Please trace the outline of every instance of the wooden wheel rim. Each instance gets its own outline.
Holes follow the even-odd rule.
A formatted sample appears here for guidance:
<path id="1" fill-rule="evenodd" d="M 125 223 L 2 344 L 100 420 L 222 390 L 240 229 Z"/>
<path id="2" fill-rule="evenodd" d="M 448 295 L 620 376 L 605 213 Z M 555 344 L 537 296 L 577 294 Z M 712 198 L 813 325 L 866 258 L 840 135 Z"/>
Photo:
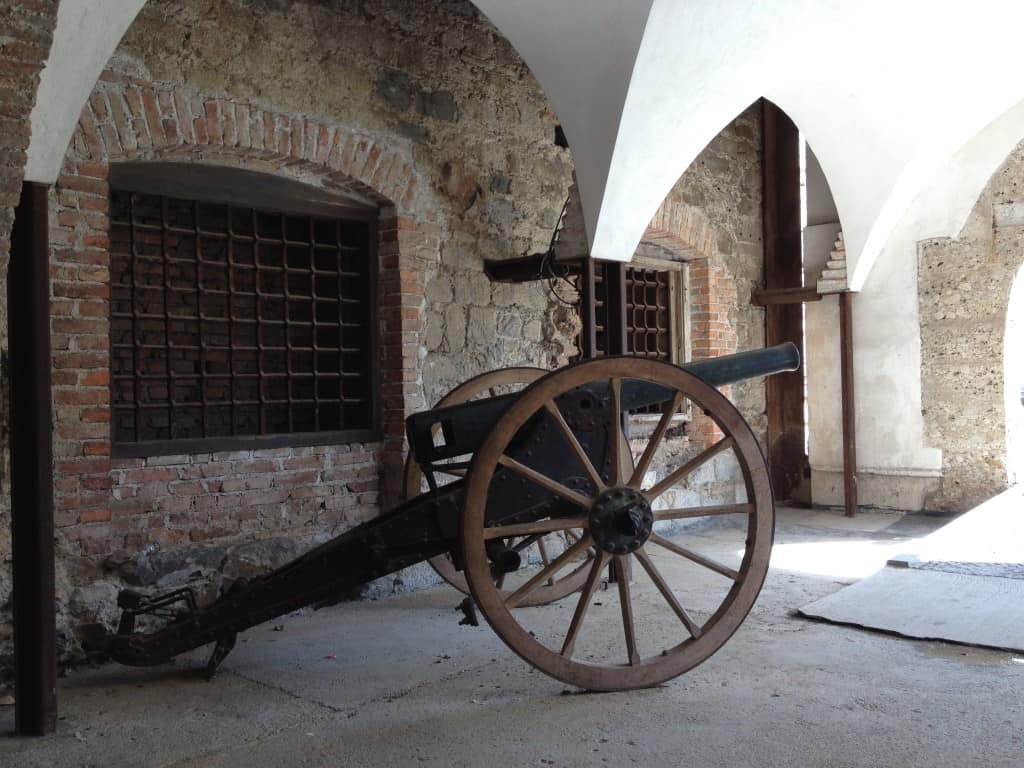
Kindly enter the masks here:
<path id="1" fill-rule="evenodd" d="M 446 394 L 434 407 L 439 408 L 464 403 L 479 395 L 495 388 L 531 384 L 550 372 L 544 369 L 531 367 L 514 367 L 487 372 L 467 380 Z M 586 567 L 582 566 L 552 583 L 539 588 L 522 605 L 526 606 L 544 604 L 559 600 L 579 590 L 586 580 Z M 464 594 L 471 593 L 464 574 L 456 569 L 448 555 L 443 554 L 427 559 L 430 566 L 450 585 Z M 407 500 L 421 493 L 422 471 L 411 455 L 405 459 L 403 497 Z M 503 590 L 503 594 L 510 594 L 508 590 Z"/>
<path id="2" fill-rule="evenodd" d="M 591 690 L 625 690 L 655 685 L 684 673 L 712 655 L 731 637 L 753 606 L 767 572 L 774 530 L 774 506 L 768 474 L 761 450 L 749 426 L 728 399 L 696 377 L 675 366 L 655 360 L 621 357 L 590 361 L 549 374 L 525 389 L 497 422 L 471 461 L 462 518 L 463 549 L 466 578 L 472 595 L 490 625 L 508 646 L 529 664 L 562 681 Z M 591 381 L 636 378 L 672 387 L 705 411 L 734 442 L 732 447 L 740 465 L 752 511 L 747 514 L 747 544 L 735 583 L 712 616 L 706 621 L 698 638 L 687 636 L 662 653 L 629 665 L 599 665 L 573 660 L 544 645 L 521 626 L 490 579 L 488 562 L 484 547 L 484 521 L 488 489 L 499 460 L 514 435 L 531 416 L 561 394 Z"/>

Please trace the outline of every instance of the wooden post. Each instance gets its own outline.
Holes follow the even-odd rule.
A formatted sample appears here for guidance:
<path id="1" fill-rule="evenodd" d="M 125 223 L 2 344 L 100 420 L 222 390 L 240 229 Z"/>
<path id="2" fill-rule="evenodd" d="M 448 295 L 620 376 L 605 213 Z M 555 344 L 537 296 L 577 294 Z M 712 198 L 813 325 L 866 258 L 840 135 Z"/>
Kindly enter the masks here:
<path id="1" fill-rule="evenodd" d="M 53 499 L 50 335 L 49 316 L 48 186 L 26 182 L 15 214 L 8 277 L 8 325 L 10 385 L 10 415 L 14 649 L 15 661 L 15 725 L 18 735 L 44 735 L 54 731 L 57 717 Z"/>
<path id="2" fill-rule="evenodd" d="M 856 443 L 852 317 L 852 294 L 848 292 L 839 293 L 840 344 L 843 438 L 844 487 L 845 509 L 846 516 L 853 517 L 857 510 Z"/>
<path id="3" fill-rule="evenodd" d="M 786 114 L 771 102 L 762 101 L 763 190 L 763 238 L 766 293 L 794 293 L 802 290 L 803 282 L 799 142 L 799 131 Z M 767 434 L 767 457 L 776 498 L 788 499 L 803 480 L 806 466 L 803 370 L 770 376 L 766 381 Z M 772 302 L 766 305 L 766 344 L 770 346 L 790 341 L 803 350 L 803 312 L 800 303 Z"/>
<path id="4" fill-rule="evenodd" d="M 605 270 L 605 281 L 607 289 L 607 326 L 605 330 L 607 345 L 607 355 L 628 354 L 626 309 L 627 303 L 626 289 L 625 262 L 606 263 Z"/>
<path id="5" fill-rule="evenodd" d="M 583 260 L 581 287 L 581 305 L 585 314 L 582 318 L 583 325 L 581 334 L 582 340 L 581 354 L 584 359 L 590 359 L 596 356 L 596 346 L 595 293 L 596 289 L 595 268 L 594 260 L 588 257 Z"/>

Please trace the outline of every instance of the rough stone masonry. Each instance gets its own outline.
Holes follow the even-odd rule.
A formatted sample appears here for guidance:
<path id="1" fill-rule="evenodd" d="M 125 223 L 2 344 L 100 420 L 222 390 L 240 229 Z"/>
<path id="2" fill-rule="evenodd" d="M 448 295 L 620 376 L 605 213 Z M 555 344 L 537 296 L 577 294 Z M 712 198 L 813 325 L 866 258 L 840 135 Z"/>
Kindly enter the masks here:
<path id="1" fill-rule="evenodd" d="M 367 519 L 396 502 L 404 452 L 401 420 L 476 373 L 512 365 L 553 367 L 574 354 L 575 323 L 542 283 L 492 284 L 482 271 L 483 260 L 546 250 L 572 183 L 571 153 L 555 143 L 556 116 L 525 66 L 508 44 L 468 2 L 369 0 L 358 3 L 284 2 L 265 0 L 154 0 L 145 6 L 87 100 L 51 197 L 52 325 L 59 631 L 65 660 L 77 654 L 76 626 L 93 621 L 113 623 L 116 590 L 125 585 L 155 591 L 190 582 L 211 598 L 232 580 L 278 566 L 311 544 Z M 271 174 L 335 194 L 369 198 L 380 210 L 379 328 L 383 433 L 377 441 L 340 445 L 188 452 L 135 458 L 111 458 L 109 167 L 128 160 L 227 166 Z M 653 231 L 691 244 L 693 353 L 699 357 L 763 345 L 763 316 L 747 299 L 761 271 L 759 124 L 754 108 L 725 129 L 685 174 L 652 223 Z M 732 394 L 759 434 L 763 431 L 763 387 L 741 384 Z M 734 480 L 726 470 L 703 479 L 714 498 L 728 494 Z M 10 667 L 10 621 L 0 619 L 0 667 Z M 0 604 L 6 603 L 10 588 L 6 565 L 0 574 Z M 45 24 L 47 4 L 41 3 L 27 18 Z M 0 558 L 10 559 L 6 524 L 0 537 Z M 10 108 L 26 126 L 29 102 Z"/>

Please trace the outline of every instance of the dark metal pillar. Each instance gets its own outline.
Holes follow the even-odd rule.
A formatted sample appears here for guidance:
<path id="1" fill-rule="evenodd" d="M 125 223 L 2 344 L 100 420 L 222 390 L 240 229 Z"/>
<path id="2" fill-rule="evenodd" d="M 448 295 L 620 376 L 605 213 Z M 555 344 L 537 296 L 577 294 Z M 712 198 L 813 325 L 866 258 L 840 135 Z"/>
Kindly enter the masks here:
<path id="1" fill-rule="evenodd" d="M 787 115 L 775 105 L 765 100 L 762 105 L 763 211 L 763 237 L 766 293 L 800 290 L 803 283 L 801 209 L 799 153 L 799 131 Z M 768 463 L 776 498 L 788 500 L 803 481 L 806 467 L 803 370 L 771 376 L 766 381 Z M 790 341 L 803 350 L 803 310 L 799 303 L 773 303 L 766 304 L 766 344 L 770 346 Z"/>
<path id="2" fill-rule="evenodd" d="M 845 512 L 847 517 L 852 517 L 856 514 L 858 503 L 857 495 L 856 456 L 856 444 L 853 343 L 852 294 L 848 292 L 839 293 L 841 389 L 842 393 L 843 449 Z"/>
<path id="3" fill-rule="evenodd" d="M 21 735 L 43 735 L 54 731 L 57 719 L 55 616 L 50 334 L 49 320 L 48 186 L 27 182 L 23 186 L 11 238 L 11 255 L 8 273 L 8 336 L 9 340 L 11 485 L 13 553 L 13 607 L 15 662 L 16 732 Z"/>

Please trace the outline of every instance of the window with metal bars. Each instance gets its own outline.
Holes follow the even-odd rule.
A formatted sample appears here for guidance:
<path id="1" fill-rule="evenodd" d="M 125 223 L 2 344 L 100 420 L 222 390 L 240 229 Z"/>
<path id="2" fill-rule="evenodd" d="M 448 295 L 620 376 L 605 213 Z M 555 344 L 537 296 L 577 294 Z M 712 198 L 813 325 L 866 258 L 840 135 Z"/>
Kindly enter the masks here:
<path id="1" fill-rule="evenodd" d="M 627 354 L 679 363 L 687 360 L 686 264 L 674 263 L 659 264 L 652 261 L 635 259 L 631 264 L 593 260 L 583 263 L 581 271 L 581 302 L 582 328 L 576 344 L 582 358 L 599 357 L 612 354 Z M 659 406 L 632 412 L 636 415 L 660 413 Z"/>
<path id="2" fill-rule="evenodd" d="M 663 267 L 652 262 L 635 262 L 630 264 L 593 260 L 583 265 L 581 299 L 582 326 L 577 345 L 584 359 L 612 354 L 629 354 L 679 363 L 686 360 L 685 265 L 672 263 Z"/>
<path id="3" fill-rule="evenodd" d="M 112 188 L 110 203 L 112 439 L 115 455 L 144 455 L 210 449 L 372 440 L 378 429 L 375 377 L 375 225 L 371 212 L 355 211 L 343 218 L 292 213 Z"/>

